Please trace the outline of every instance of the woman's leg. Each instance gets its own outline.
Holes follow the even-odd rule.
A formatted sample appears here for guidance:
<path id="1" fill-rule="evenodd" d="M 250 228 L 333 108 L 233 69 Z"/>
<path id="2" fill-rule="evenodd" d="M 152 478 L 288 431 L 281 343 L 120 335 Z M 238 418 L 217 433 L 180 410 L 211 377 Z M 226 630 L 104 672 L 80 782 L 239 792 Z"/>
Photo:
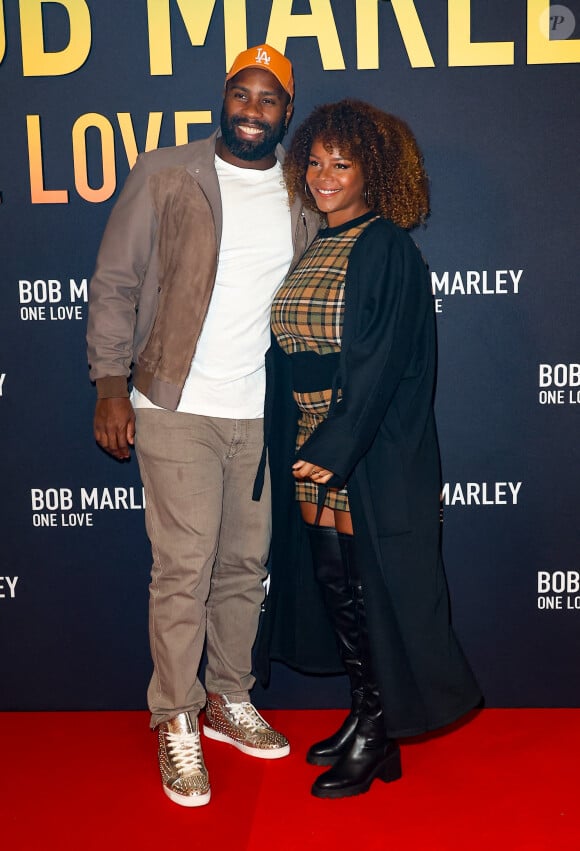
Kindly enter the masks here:
<path id="1" fill-rule="evenodd" d="M 346 747 L 342 748 L 331 769 L 322 774 L 313 784 L 312 792 L 316 797 L 337 798 L 359 794 L 367 791 L 374 779 L 378 778 L 388 783 L 401 777 L 400 753 L 397 742 L 387 737 L 382 702 L 374 674 L 361 579 L 353 544 L 353 535 L 338 534 L 343 565 L 349 580 L 352 598 L 354 603 L 357 638 L 357 647 L 362 683 L 362 698 L 355 727 Z"/>
<path id="2" fill-rule="evenodd" d="M 363 681 L 362 662 L 359 651 L 359 641 L 356 603 L 348 574 L 345 567 L 337 526 L 343 531 L 351 529 L 350 514 L 344 511 L 334 511 L 325 507 L 321 514 L 319 525 L 314 525 L 318 507 L 311 503 L 301 503 L 300 508 L 308 533 L 315 575 L 320 585 L 325 606 L 333 627 L 341 658 L 350 681 L 351 709 L 340 728 L 333 735 L 311 746 L 306 758 L 310 764 L 326 766 L 334 764 L 341 752 L 348 748 L 354 736 L 363 697 Z"/>
<path id="3" fill-rule="evenodd" d="M 353 535 L 351 516 L 349 511 L 332 510 L 325 506 L 322 510 L 318 525 L 325 527 L 334 527 L 338 532 Z M 313 503 L 305 502 L 301 502 L 300 507 L 302 518 L 306 524 L 314 525 L 316 520 L 317 506 Z"/>

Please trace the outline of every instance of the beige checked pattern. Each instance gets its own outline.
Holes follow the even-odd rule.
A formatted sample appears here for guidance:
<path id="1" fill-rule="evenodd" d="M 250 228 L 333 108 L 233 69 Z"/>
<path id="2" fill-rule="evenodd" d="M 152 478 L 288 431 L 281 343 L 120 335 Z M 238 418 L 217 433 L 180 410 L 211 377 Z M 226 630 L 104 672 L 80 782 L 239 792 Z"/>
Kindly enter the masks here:
<path id="1" fill-rule="evenodd" d="M 297 352 L 314 351 L 322 355 L 340 351 L 344 308 L 344 289 L 349 256 L 354 244 L 365 228 L 378 216 L 350 227 L 328 229 L 328 234 L 322 231 L 309 248 L 296 268 L 288 276 L 275 297 L 272 310 L 272 327 L 281 348 L 289 355 Z M 330 388 L 314 392 L 293 394 L 300 412 L 296 449 L 300 447 L 327 416 L 331 398 L 331 391 Z M 324 505 L 334 510 L 349 511 L 347 490 L 329 490 Z M 318 486 L 309 481 L 296 482 L 296 500 L 317 503 Z"/>

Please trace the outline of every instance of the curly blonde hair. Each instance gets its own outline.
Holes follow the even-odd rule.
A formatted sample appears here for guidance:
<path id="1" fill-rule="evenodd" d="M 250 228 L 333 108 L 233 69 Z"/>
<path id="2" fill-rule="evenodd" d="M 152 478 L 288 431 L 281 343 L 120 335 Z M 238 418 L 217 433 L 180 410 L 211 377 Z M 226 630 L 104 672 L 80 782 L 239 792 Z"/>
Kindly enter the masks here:
<path id="1" fill-rule="evenodd" d="M 339 102 L 318 106 L 296 131 L 283 166 L 284 175 L 291 201 L 298 197 L 308 209 L 318 211 L 311 194 L 306 192 L 305 178 L 312 146 L 318 139 L 328 151 L 336 147 L 342 155 L 355 161 L 362 169 L 365 181 L 365 191 L 368 206 L 404 229 L 410 229 L 424 222 L 429 212 L 429 193 L 428 178 L 423 166 L 423 158 L 413 134 L 407 124 L 397 117 L 362 101 L 346 99 Z"/>

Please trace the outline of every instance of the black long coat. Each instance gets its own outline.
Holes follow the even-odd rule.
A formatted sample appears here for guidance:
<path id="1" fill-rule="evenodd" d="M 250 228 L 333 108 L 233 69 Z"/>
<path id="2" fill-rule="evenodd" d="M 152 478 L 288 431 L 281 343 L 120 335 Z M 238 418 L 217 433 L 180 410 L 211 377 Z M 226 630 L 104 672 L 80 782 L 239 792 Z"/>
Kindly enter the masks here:
<path id="1" fill-rule="evenodd" d="M 407 232 L 381 218 L 367 227 L 352 249 L 346 276 L 344 317 L 338 386 L 342 387 L 342 399 L 300 450 L 300 458 L 335 472 L 331 487 L 347 483 L 354 533 L 355 554 L 360 565 L 374 664 L 390 736 L 417 735 L 449 723 L 479 703 L 482 696 L 450 625 L 448 594 L 440 553 L 440 460 L 433 410 L 436 358 L 436 330 L 429 276 L 421 255 Z M 293 495 L 293 480 L 290 473 L 296 416 L 287 412 L 291 391 L 288 358 L 273 346 L 269 360 L 275 367 L 269 449 L 273 486 L 273 541 L 270 590 L 259 640 L 258 667 L 262 681 L 267 680 L 269 659 L 277 659 L 305 672 L 326 673 L 341 671 L 334 640 L 321 602 Z"/>

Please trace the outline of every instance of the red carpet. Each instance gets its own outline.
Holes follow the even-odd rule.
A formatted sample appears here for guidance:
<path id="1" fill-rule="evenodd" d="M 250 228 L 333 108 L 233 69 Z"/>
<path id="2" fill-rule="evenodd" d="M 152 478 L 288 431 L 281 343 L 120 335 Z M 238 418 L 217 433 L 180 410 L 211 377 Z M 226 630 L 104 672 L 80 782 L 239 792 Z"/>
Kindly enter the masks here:
<path id="1" fill-rule="evenodd" d="M 187 809 L 176 806 L 163 795 L 157 772 L 155 735 L 149 731 L 147 713 L 5 713 L 0 786 L 1 846 L 6 851 L 66 851 L 90 849 L 121 849 L 259 851 L 351 851 L 489 851 L 495 849 L 530 851 L 580 851 L 580 710 L 486 710 L 451 732 L 402 746 L 404 779 L 389 785 L 376 781 L 366 795 L 335 801 L 317 800 L 309 794 L 309 786 L 320 770 L 304 763 L 304 752 L 311 741 L 328 733 L 344 714 L 337 711 L 269 711 L 268 720 L 288 735 L 294 749 L 289 758 L 270 762 L 247 757 L 227 745 L 204 739 L 204 752 L 212 786 L 212 801 L 205 808 Z"/>

